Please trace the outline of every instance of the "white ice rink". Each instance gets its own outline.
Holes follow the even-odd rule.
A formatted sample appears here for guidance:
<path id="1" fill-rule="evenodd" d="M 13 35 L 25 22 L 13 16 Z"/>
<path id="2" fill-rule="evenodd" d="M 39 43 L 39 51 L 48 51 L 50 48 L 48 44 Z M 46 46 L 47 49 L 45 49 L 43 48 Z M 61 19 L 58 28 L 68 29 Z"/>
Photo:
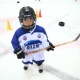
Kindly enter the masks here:
<path id="1" fill-rule="evenodd" d="M 23 70 L 23 66 L 22 61 L 17 59 L 16 55 L 13 54 L 13 49 L 11 45 L 11 39 L 13 35 L 15 30 L 20 27 L 20 26 L 17 16 L 18 18 L 18 14 L 21 7 L 26 6 L 28 5 L 33 7 L 35 10 L 35 12 L 37 8 L 38 12 L 41 8 L 41 13 L 42 17 L 37 19 L 37 24 L 42 25 L 46 30 L 50 41 L 55 45 L 69 41 L 75 39 L 80 32 L 80 0 L 59 0 L 51 0 L 53 1 L 47 0 L 41 0 L 41 2 L 29 0 L 20 0 L 20 4 L 19 2 L 18 4 L 16 0 L 11 1 L 9 0 L 0 0 L 0 80 L 80 80 L 80 39 L 79 37 L 78 41 L 68 44 L 62 46 L 56 47 L 54 51 L 50 51 L 50 52 L 45 51 L 45 58 L 44 67 L 44 71 L 41 75 L 38 71 L 38 69 L 36 65 L 30 65 L 28 70 L 26 71 Z M 12 30 L 7 30 L 7 20 L 9 20 L 12 28 Z M 57 24 L 61 21 L 65 22 L 65 26 L 63 27 L 61 27 Z"/>

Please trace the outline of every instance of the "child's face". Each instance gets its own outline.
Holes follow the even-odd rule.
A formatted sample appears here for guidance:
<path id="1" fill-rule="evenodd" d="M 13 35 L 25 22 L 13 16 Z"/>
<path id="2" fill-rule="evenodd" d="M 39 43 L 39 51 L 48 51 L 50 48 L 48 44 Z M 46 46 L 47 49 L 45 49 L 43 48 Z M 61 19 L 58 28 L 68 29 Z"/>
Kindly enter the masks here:
<path id="1" fill-rule="evenodd" d="M 28 19 L 23 19 L 23 23 L 27 28 L 27 26 L 31 26 L 33 24 L 34 20 L 35 19 L 26 18 Z"/>

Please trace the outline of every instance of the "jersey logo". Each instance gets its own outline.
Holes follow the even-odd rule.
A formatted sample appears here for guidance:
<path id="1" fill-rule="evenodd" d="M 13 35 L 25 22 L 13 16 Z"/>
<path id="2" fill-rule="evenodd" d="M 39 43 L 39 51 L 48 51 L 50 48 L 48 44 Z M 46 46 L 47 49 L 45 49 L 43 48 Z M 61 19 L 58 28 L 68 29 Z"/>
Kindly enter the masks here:
<path id="1" fill-rule="evenodd" d="M 41 38 L 41 34 L 38 34 L 37 37 L 40 38 Z"/>
<path id="2" fill-rule="evenodd" d="M 25 46 L 27 50 L 32 50 L 38 48 L 39 48 L 42 43 L 40 40 L 31 40 L 27 42 L 23 45 Z"/>
<path id="3" fill-rule="evenodd" d="M 23 40 L 27 40 L 27 37 L 25 36 L 23 36 Z"/>

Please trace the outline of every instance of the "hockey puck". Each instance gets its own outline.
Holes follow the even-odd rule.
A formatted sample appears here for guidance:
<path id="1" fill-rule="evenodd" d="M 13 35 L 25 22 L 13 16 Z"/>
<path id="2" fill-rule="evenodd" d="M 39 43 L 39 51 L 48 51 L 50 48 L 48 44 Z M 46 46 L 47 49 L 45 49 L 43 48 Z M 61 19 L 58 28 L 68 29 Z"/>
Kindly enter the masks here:
<path id="1" fill-rule="evenodd" d="M 59 26 L 63 26 L 62 27 L 66 24 L 63 22 L 59 22 Z"/>
<path id="2" fill-rule="evenodd" d="M 20 1 L 17 1 L 17 3 L 20 3 Z"/>

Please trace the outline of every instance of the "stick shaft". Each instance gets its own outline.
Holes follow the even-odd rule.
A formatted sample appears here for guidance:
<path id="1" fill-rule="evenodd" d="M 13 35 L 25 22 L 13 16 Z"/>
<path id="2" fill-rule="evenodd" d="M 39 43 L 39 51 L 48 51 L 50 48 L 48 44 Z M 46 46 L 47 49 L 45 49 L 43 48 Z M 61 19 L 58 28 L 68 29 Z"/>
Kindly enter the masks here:
<path id="1" fill-rule="evenodd" d="M 74 40 L 63 43 L 56 45 L 54 46 L 57 47 L 63 45 L 74 42 L 78 40 L 80 36 L 80 33 Z"/>
<path id="2" fill-rule="evenodd" d="M 54 46 L 56 47 L 67 44 L 74 42 L 76 40 L 72 40 L 72 41 L 67 42 L 56 45 Z"/>
<path id="3" fill-rule="evenodd" d="M 49 45 L 48 47 L 37 50 L 29 52 L 28 54 L 32 54 L 38 52 L 45 50 L 48 50 L 46 49 L 50 47 Z M 73 42 L 75 42 L 73 41 L 75 40 L 63 43 L 56 45 L 54 46 L 56 47 L 67 44 Z"/>
<path id="4" fill-rule="evenodd" d="M 61 46 L 67 44 L 74 42 L 78 40 L 80 36 L 80 33 L 74 40 L 66 42 L 56 45 L 54 46 L 56 47 Z M 48 50 L 46 49 L 50 47 L 49 45 L 48 47 L 37 50 L 29 52 L 28 53 L 28 54 L 32 54 L 38 52 L 45 50 Z M 27 55 L 26 53 L 25 55 Z"/>

